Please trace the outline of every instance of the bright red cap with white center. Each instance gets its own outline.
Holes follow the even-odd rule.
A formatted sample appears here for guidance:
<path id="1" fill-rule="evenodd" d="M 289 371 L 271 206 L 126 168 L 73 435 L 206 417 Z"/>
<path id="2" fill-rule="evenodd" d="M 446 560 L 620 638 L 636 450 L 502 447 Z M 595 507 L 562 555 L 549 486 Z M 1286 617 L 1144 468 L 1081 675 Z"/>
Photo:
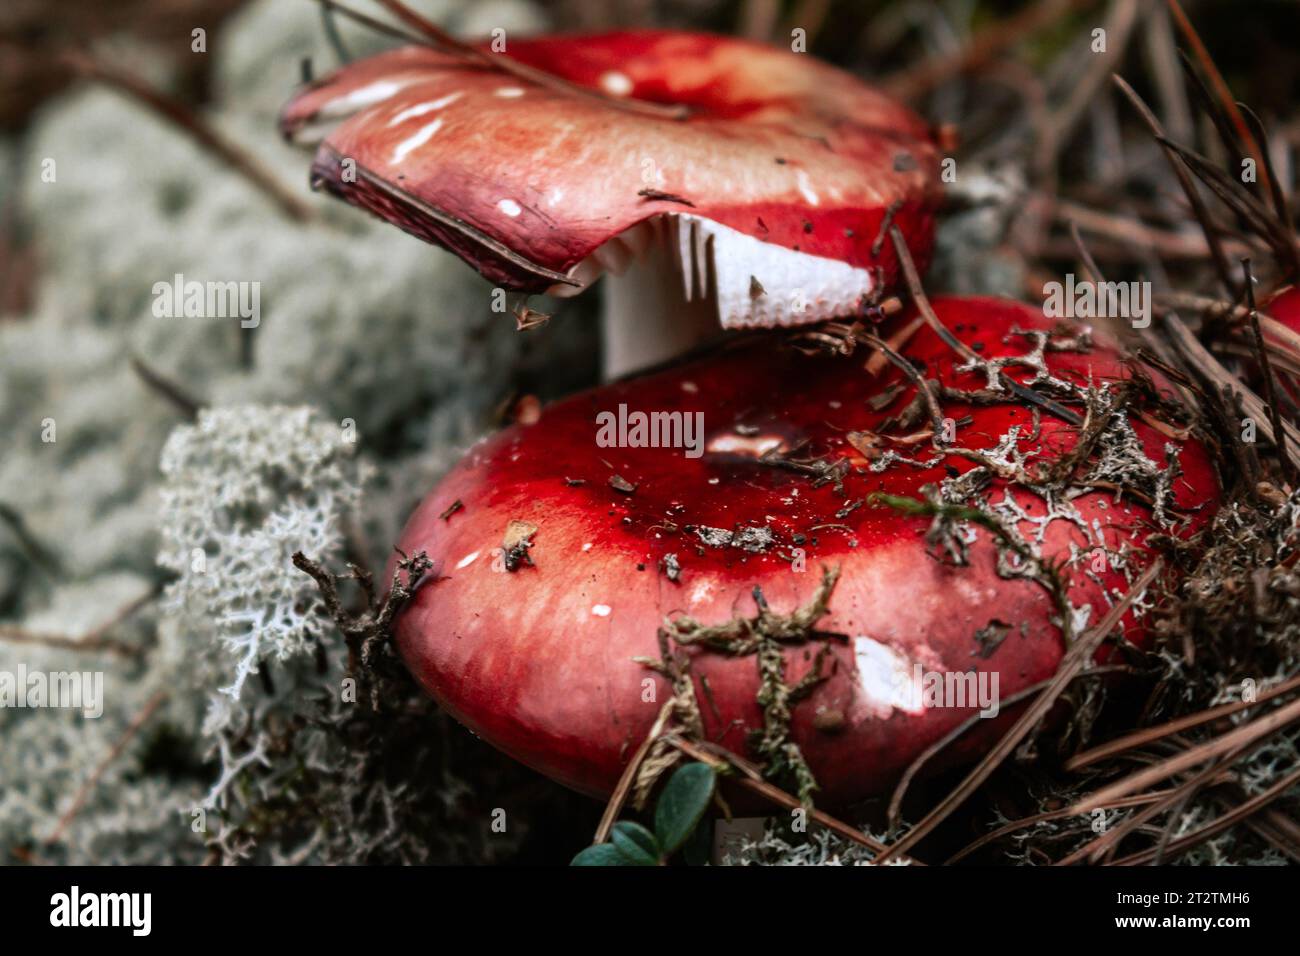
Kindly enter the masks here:
<path id="1" fill-rule="evenodd" d="M 707 301 L 722 328 L 798 325 L 846 314 L 879 297 L 897 274 L 894 250 L 881 234 L 885 218 L 899 225 L 920 259 L 929 253 L 939 192 L 938 158 L 926 125 L 909 110 L 849 75 L 809 56 L 733 39 L 678 32 L 625 32 L 509 41 L 506 57 L 614 98 L 683 106 L 685 119 L 653 115 L 565 88 L 529 82 L 473 59 L 421 47 L 399 49 L 349 65 L 313 84 L 287 105 L 281 120 L 286 137 L 307 142 L 331 127 L 312 166 L 317 184 L 429 241 L 451 249 L 492 281 L 522 292 L 573 293 L 606 271 L 617 275 L 644 262 L 661 285 L 671 277 L 684 301 Z"/>
<path id="2" fill-rule="evenodd" d="M 925 371 L 953 431 L 951 445 L 936 450 L 925 432 L 933 417 L 912 407 L 917 391 L 892 364 L 876 378 L 863 369 L 863 357 L 807 356 L 760 341 L 658 374 L 590 391 L 549 407 L 531 425 L 511 427 L 476 447 L 419 507 L 398 544 L 404 552 L 427 551 L 437 572 L 397 620 L 397 646 L 417 679 L 457 718 L 512 756 L 581 791 L 608 794 L 672 690 L 634 657 L 659 658 L 656 634 L 666 619 L 685 614 L 707 626 L 755 616 L 753 588 L 759 585 L 772 612 L 786 614 L 810 602 L 828 566 L 841 573 L 818 631 L 838 633 L 784 643 L 785 683 L 794 686 L 822 659 L 824 680 L 792 708 L 790 731 L 822 789 L 816 800 L 839 805 L 881 791 L 920 753 L 987 705 L 975 695 L 990 691 L 997 705 L 1054 673 L 1065 649 L 1064 620 L 1078 636 L 1126 594 L 1149 561 L 1149 535 L 1188 533 L 1213 516 L 1220 492 L 1205 449 L 1181 431 L 1130 377 L 1113 346 L 1048 335 L 1041 314 L 1017 304 L 984 299 L 939 299 L 933 304 L 941 320 L 982 359 L 1004 358 L 1005 374 L 1088 416 L 1089 445 L 1069 468 L 1060 463 L 1078 446 L 1080 429 L 1045 411 L 1039 416 L 982 370 L 961 371 L 961 359 L 926 326 L 908 347 L 907 356 Z M 764 728 L 758 660 L 699 645 L 687 647 L 705 738 L 755 758 L 750 734 Z M 1008 529 L 1044 567 L 1059 562 L 1064 606 L 1015 552 L 1000 553 L 988 527 L 958 518 L 939 528 L 930 518 L 872 504 L 875 492 L 981 510 Z M 1008 708 L 982 722 L 946 756 L 979 754 L 1013 715 Z M 959 677 L 972 698 L 930 700 L 921 685 L 934 674 L 946 689 Z M 1123 618 L 1125 637 L 1141 645 L 1148 633 L 1132 611 Z M 663 425 L 674 423 L 681 447 L 665 447 Z"/>

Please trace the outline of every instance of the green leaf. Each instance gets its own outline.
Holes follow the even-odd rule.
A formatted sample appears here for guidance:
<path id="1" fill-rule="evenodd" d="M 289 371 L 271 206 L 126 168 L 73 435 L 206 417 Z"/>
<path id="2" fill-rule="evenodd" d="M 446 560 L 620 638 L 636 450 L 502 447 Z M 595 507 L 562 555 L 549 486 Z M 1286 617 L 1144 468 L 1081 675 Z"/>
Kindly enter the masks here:
<path id="1" fill-rule="evenodd" d="M 612 828 L 611 837 L 612 843 L 633 865 L 654 866 L 660 862 L 660 850 L 654 834 L 638 823 L 627 821 L 618 821 Z"/>
<path id="2" fill-rule="evenodd" d="M 590 845 L 576 855 L 571 862 L 570 866 L 626 866 L 631 864 L 613 844 L 607 843 Z"/>
<path id="3" fill-rule="evenodd" d="M 665 856 L 673 854 L 692 833 L 710 803 L 717 776 L 710 765 L 697 762 L 688 764 L 678 769 L 669 780 L 658 800 L 655 817 L 655 830 L 659 844 Z"/>

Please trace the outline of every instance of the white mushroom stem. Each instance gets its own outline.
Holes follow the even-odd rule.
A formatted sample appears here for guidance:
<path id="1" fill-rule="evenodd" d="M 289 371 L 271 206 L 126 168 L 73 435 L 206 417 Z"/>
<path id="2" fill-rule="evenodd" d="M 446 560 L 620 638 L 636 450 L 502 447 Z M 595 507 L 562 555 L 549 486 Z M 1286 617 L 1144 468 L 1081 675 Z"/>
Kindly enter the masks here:
<path id="1" fill-rule="evenodd" d="M 690 213 L 654 216 L 607 241 L 569 273 L 578 285 L 557 285 L 549 291 L 561 297 L 579 294 L 604 273 L 603 370 L 608 381 L 682 355 L 726 330 L 800 326 L 851 313 L 875 292 L 874 276 L 867 270 L 766 242 Z"/>
<path id="2" fill-rule="evenodd" d="M 682 280 L 663 243 L 653 241 L 642 255 L 634 259 L 620 276 L 610 270 L 603 283 L 602 338 L 602 371 L 607 381 L 666 361 L 691 350 L 721 333 L 715 302 L 708 297 L 688 298 L 684 291 Z"/>

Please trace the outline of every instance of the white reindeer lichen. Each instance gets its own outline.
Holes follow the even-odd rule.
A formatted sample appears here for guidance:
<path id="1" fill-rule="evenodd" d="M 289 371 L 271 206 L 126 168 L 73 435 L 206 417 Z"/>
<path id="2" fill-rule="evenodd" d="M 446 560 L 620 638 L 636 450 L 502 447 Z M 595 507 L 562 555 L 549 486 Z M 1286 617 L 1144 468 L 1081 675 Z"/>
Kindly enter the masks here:
<path id="1" fill-rule="evenodd" d="M 159 564 L 180 576 L 167 590 L 167 604 L 197 638 L 208 638 L 225 652 L 219 668 L 230 675 L 210 709 L 204 731 L 216 733 L 230 721 L 248 679 L 262 661 L 298 655 L 319 638 L 329 623 L 322 617 L 311 580 L 294 569 L 290 559 L 296 550 L 325 559 L 337 556 L 343 541 L 343 521 L 358 506 L 364 469 L 353 460 L 348 428 L 322 420 L 306 407 L 248 405 L 203 411 L 195 425 L 176 428 L 163 449 Z"/>

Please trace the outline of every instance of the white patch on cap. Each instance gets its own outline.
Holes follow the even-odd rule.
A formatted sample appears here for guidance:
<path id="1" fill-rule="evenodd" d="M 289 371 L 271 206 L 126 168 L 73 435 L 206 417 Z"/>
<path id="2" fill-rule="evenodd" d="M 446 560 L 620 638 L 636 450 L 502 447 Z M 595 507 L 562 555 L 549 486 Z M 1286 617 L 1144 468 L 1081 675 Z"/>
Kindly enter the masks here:
<path id="1" fill-rule="evenodd" d="M 318 143 L 337 127 L 339 122 L 367 107 L 391 98 L 415 80 L 411 79 L 393 80 L 376 80 L 365 86 L 350 91 L 327 102 L 299 127 L 289 132 L 290 140 L 296 144 L 303 145 Z"/>
<path id="2" fill-rule="evenodd" d="M 422 127 L 415 134 L 398 144 L 393 153 L 390 163 L 394 164 L 399 163 L 413 150 L 425 144 L 436 134 L 443 124 L 443 118 L 438 118 Z"/>
<path id="3" fill-rule="evenodd" d="M 503 87 L 494 91 L 494 95 L 500 98 L 518 98 L 523 96 L 525 92 L 523 88 L 517 87 Z"/>
<path id="4" fill-rule="evenodd" d="M 455 570 L 459 570 L 465 568 L 476 560 L 479 556 L 481 552 L 479 551 L 475 551 L 463 557 L 455 566 Z"/>
<path id="5" fill-rule="evenodd" d="M 497 209 L 504 214 L 513 218 L 519 216 L 522 210 L 520 206 L 516 201 L 509 199 L 503 199 L 497 202 Z"/>
<path id="6" fill-rule="evenodd" d="M 691 606 L 697 605 L 709 599 L 714 590 L 713 584 L 707 580 L 698 580 L 692 589 L 688 599 Z"/>
<path id="7" fill-rule="evenodd" d="M 854 640 L 854 652 L 859 684 L 866 708 L 874 715 L 887 718 L 895 709 L 912 714 L 922 714 L 925 709 L 919 693 L 920 688 L 914 686 L 913 662 L 887 645 L 866 636 L 857 636 Z"/>
<path id="8" fill-rule="evenodd" d="M 818 206 L 820 202 L 819 196 L 812 187 L 811 182 L 805 170 L 800 169 L 796 171 L 796 178 L 797 188 L 806 202 L 813 206 Z"/>
<path id="9" fill-rule="evenodd" d="M 612 610 L 610 606 L 603 604 L 596 604 L 591 609 L 592 614 L 599 617 L 608 617 Z"/>
<path id="10" fill-rule="evenodd" d="M 316 117 L 320 119 L 335 118 L 348 115 L 364 107 L 378 103 L 392 97 L 412 81 L 408 80 L 379 80 L 351 91 L 344 95 L 329 101 L 317 112 Z"/>
<path id="11" fill-rule="evenodd" d="M 454 102 L 462 96 L 464 92 L 454 92 L 438 99 L 409 107 L 396 114 L 388 123 L 389 127 L 395 126 L 409 119 L 421 116 L 443 108 Z"/>
<path id="12" fill-rule="evenodd" d="M 612 96 L 623 97 L 629 95 L 633 89 L 633 81 L 625 74 L 618 71 L 608 71 L 599 77 L 599 85 L 604 92 Z"/>
<path id="13" fill-rule="evenodd" d="M 731 433 L 722 433 L 707 441 L 706 450 L 712 453 L 719 453 L 749 455 L 757 458 L 782 446 L 783 440 L 780 436 L 770 435 L 762 435 L 748 436 Z"/>

